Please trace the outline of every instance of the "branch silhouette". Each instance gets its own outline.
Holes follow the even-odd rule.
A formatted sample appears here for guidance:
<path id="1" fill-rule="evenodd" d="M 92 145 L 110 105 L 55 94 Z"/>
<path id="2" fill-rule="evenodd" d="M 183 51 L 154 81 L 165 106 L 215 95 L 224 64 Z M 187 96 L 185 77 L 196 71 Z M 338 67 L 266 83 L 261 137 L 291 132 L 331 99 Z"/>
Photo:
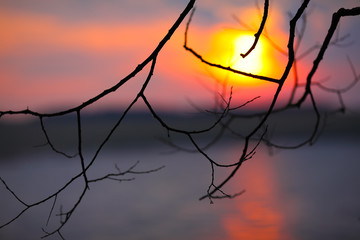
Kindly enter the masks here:
<path id="1" fill-rule="evenodd" d="M 61 231 L 71 217 L 74 212 L 82 201 L 86 193 L 89 189 L 89 183 L 94 183 L 102 180 L 109 179 L 127 174 L 145 174 L 160 170 L 162 167 L 147 171 L 133 171 L 134 166 L 127 171 L 114 174 L 110 174 L 100 178 L 89 180 L 87 176 L 87 172 L 94 163 L 103 147 L 105 146 L 114 132 L 121 123 L 134 104 L 141 98 L 148 104 L 144 92 L 154 72 L 157 56 L 178 28 L 183 20 L 193 7 L 195 0 L 190 0 L 187 5 L 166 34 L 151 54 L 130 73 L 113 86 L 103 91 L 99 94 L 81 104 L 76 107 L 57 112 L 43 113 L 34 111 L 28 108 L 23 110 L 17 111 L 10 110 L 4 111 L 0 111 L 0 118 L 6 115 L 31 115 L 39 118 L 42 130 L 45 137 L 52 150 L 69 158 L 75 156 L 71 156 L 60 151 L 55 148 L 50 139 L 44 125 L 43 118 L 51 118 L 76 113 L 77 119 L 78 146 L 76 155 L 80 160 L 82 171 L 70 179 L 67 183 L 52 194 L 31 204 L 25 203 L 6 182 L 3 178 L 0 178 L 1 181 L 8 191 L 12 194 L 14 198 L 24 206 L 24 209 L 18 213 L 15 217 L 6 222 L 1 224 L 0 229 L 14 222 L 30 209 L 53 199 L 53 204 L 49 214 L 49 219 L 53 211 L 56 200 L 61 193 L 71 185 L 74 181 L 80 177 L 84 177 L 84 187 L 79 195 L 78 199 L 68 211 L 58 214 L 61 218 L 59 226 L 53 230 L 50 231 L 43 229 L 44 234 L 43 239 L 57 233 L 63 240 L 64 238 Z M 151 62 L 151 65 L 149 73 L 139 93 L 127 108 L 99 146 L 89 163 L 86 166 L 82 148 L 82 140 L 81 111 L 92 104 L 98 101 L 109 94 L 115 92 L 127 82 L 136 76 L 140 72 Z M 62 217 L 65 217 L 63 221 Z"/>
<path id="2" fill-rule="evenodd" d="M 330 25 L 322 44 L 316 44 L 301 54 L 297 53 L 305 34 L 307 22 L 307 11 L 310 0 L 303 0 L 289 21 L 289 29 L 287 43 L 287 49 L 282 49 L 271 37 L 266 30 L 270 1 L 264 0 L 264 9 L 260 26 L 256 30 L 254 42 L 246 52 L 240 55 L 245 58 L 252 53 L 261 37 L 269 39 L 272 47 L 287 57 L 286 63 L 282 67 L 281 77 L 264 76 L 251 73 L 244 69 L 238 69 L 208 60 L 193 47 L 189 45 L 190 26 L 195 13 L 194 5 L 197 0 L 189 0 L 186 6 L 153 51 L 128 74 L 114 85 L 75 107 L 55 112 L 37 112 L 28 108 L 19 111 L 11 110 L 0 111 L 0 119 L 7 115 L 30 115 L 39 119 L 42 134 L 51 150 L 67 158 L 76 159 L 81 167 L 81 171 L 77 172 L 60 187 L 53 190 L 51 194 L 30 203 L 19 195 L 4 178 L 0 177 L 2 184 L 11 195 L 23 208 L 13 217 L 0 224 L 0 229 L 8 226 L 34 207 L 50 202 L 51 206 L 43 232 L 45 238 L 58 234 L 61 239 L 65 239 L 62 231 L 90 189 L 90 185 L 107 180 L 120 182 L 135 180 L 134 175 L 154 173 L 160 170 L 165 166 L 143 171 L 137 170 L 138 162 L 122 172 L 116 164 L 115 171 L 98 177 L 94 177 L 88 173 L 98 158 L 100 153 L 137 102 L 141 102 L 145 104 L 147 110 L 161 127 L 167 131 L 168 135 L 175 134 L 185 136 L 191 147 L 187 148 L 178 147 L 170 138 L 166 142 L 176 150 L 194 152 L 200 154 L 210 165 L 210 180 L 205 193 L 201 196 L 199 200 L 208 199 L 212 204 L 214 199 L 232 198 L 242 195 L 245 189 L 233 194 L 227 193 L 224 188 L 236 175 L 244 162 L 255 157 L 259 145 L 263 143 L 270 147 L 293 149 L 309 144 L 313 144 L 321 131 L 321 122 L 323 117 L 320 113 L 313 91 L 313 87 L 317 87 L 322 90 L 336 95 L 340 105 L 340 111 L 345 112 L 345 104 L 343 100 L 343 95 L 355 86 L 360 80 L 360 76 L 350 58 L 347 58 L 353 78 L 352 82 L 346 86 L 338 89 L 329 87 L 314 77 L 328 48 L 341 46 L 347 35 L 341 37 L 337 35 L 338 24 L 343 17 L 360 16 L 360 7 L 349 9 L 342 8 L 333 14 Z M 188 15 L 188 20 L 185 27 L 183 48 L 205 65 L 250 78 L 254 81 L 264 81 L 275 85 L 276 89 L 266 110 L 248 115 L 238 114 L 244 107 L 262 96 L 249 99 L 240 105 L 233 106 L 233 88 L 229 88 L 228 97 L 224 94 L 220 94 L 220 103 L 218 107 L 205 112 L 215 117 L 210 124 L 194 129 L 190 129 L 175 127 L 168 123 L 154 107 L 146 96 L 147 88 L 155 71 L 159 54 L 178 29 Z M 149 69 L 141 87 L 119 118 L 102 140 L 95 148 L 94 154 L 89 158 L 85 157 L 83 148 L 84 137 L 82 117 L 83 111 L 93 104 L 110 94 L 115 92 L 145 69 L 149 65 Z M 308 99 L 311 103 L 312 110 L 315 117 L 311 132 L 307 138 L 298 144 L 284 146 L 273 142 L 270 137 L 268 124 L 270 116 L 292 109 L 301 108 Z M 54 118 L 72 114 L 76 115 L 77 148 L 76 153 L 72 155 L 60 150 L 51 139 L 44 122 L 44 118 Z M 241 153 L 233 159 L 231 163 L 223 163 L 222 159 L 214 159 L 208 151 L 227 131 L 241 139 L 240 145 Z M 79 178 L 82 183 L 82 188 L 77 193 L 77 198 L 65 212 L 61 207 L 59 213 L 54 213 L 60 197 Z M 297 63 L 314 51 L 318 51 L 311 68 L 307 75 L 305 84 L 300 84 Z M 291 72 L 294 74 L 294 83 L 287 104 L 280 108 L 275 108 L 286 81 L 289 81 Z M 244 134 L 237 132 L 234 127 L 239 119 L 258 119 L 257 123 Z M 225 168 L 230 169 L 230 173 L 220 180 L 216 178 L 216 170 Z M 212 137 L 204 146 L 195 136 L 210 133 Z M 55 214 L 60 220 L 56 227 L 49 229 L 48 223 Z M 236 21 L 250 30 L 250 27 L 242 20 L 236 17 Z M 301 97 L 295 100 L 299 93 Z M 298 27 L 301 20 L 303 25 Z"/>
<path id="3" fill-rule="evenodd" d="M 239 54 L 244 58 L 250 54 L 255 48 L 264 29 L 266 22 L 268 14 L 269 4 L 269 0 L 265 0 L 264 3 L 264 12 L 261 24 L 258 30 L 254 35 L 255 39 L 252 45 L 249 49 L 245 54 Z"/>
<path id="4" fill-rule="evenodd" d="M 244 118 L 244 116 L 233 114 L 229 110 L 229 118 L 226 123 L 222 121 L 223 128 L 245 140 L 242 148 L 243 150 L 242 154 L 238 157 L 238 161 L 226 167 L 234 167 L 231 173 L 218 185 L 213 184 L 213 178 L 206 195 L 202 196 L 200 199 L 208 198 L 211 199 L 216 192 L 221 192 L 225 198 L 228 195 L 220 191 L 235 175 L 244 161 L 255 152 L 256 147 L 250 151 L 249 147 L 250 141 L 262 141 L 272 147 L 288 149 L 293 149 L 301 147 L 308 144 L 312 145 L 316 140 L 321 130 L 320 124 L 321 116 L 312 91 L 311 86 L 315 85 L 328 92 L 333 92 L 338 94 L 340 105 L 344 106 L 341 96 L 341 89 L 330 89 L 325 87 L 319 83 L 313 84 L 312 79 L 329 45 L 335 45 L 346 38 L 336 36 L 335 40 L 331 42 L 333 36 L 337 29 L 338 23 L 341 17 L 360 15 L 359 7 L 351 9 L 339 9 L 333 16 L 332 21 L 324 41 L 320 46 L 314 46 L 306 53 L 320 49 L 316 58 L 313 66 L 308 75 L 302 97 L 294 103 L 295 94 L 299 89 L 297 66 L 296 62 L 298 58 L 296 54 L 298 50 L 305 32 L 306 22 L 306 10 L 310 1 L 304 0 L 292 18 L 289 22 L 289 36 L 287 45 L 288 49 L 287 52 L 282 49 L 266 33 L 265 37 L 269 39 L 272 46 L 281 53 L 287 56 L 287 62 L 284 68 L 282 76 L 278 79 L 267 76 L 263 76 L 257 75 L 209 61 L 193 48 L 189 46 L 188 39 L 190 26 L 195 10 L 192 11 L 186 26 L 184 44 L 184 49 L 205 64 L 211 67 L 217 68 L 237 74 L 252 78 L 255 80 L 261 80 L 277 84 L 277 88 L 275 92 L 268 110 L 262 113 L 252 114 L 254 115 L 245 117 L 252 118 L 256 117 L 261 119 L 257 125 L 246 135 L 237 134 L 231 127 L 234 119 L 239 118 Z M 313 111 L 315 115 L 315 120 L 312 132 L 308 138 L 302 142 L 292 146 L 285 146 L 276 144 L 265 137 L 266 130 L 258 137 L 255 136 L 262 129 L 267 129 L 266 123 L 270 115 L 285 111 L 294 108 L 300 108 L 309 95 Z M 289 79 L 290 70 L 294 70 L 295 82 L 288 104 L 282 108 L 278 109 L 274 109 L 285 82 Z M 265 27 L 269 5 L 269 1 L 264 1 L 264 14 L 259 28 L 255 36 L 255 41 L 247 53 L 242 55 L 244 57 L 251 53 L 263 32 L 266 32 Z M 358 75 L 349 60 L 354 77 L 354 82 L 342 90 L 346 91 L 354 86 L 358 81 Z M 251 30 L 251 28 L 244 22 L 235 17 L 237 21 L 246 28 Z M 303 22 L 302 26 L 298 31 L 298 23 L 301 18 Z M 214 171 L 214 161 L 209 159 L 213 173 Z M 207 158 L 207 154 L 201 153 Z M 296 45 L 294 40 L 297 39 Z M 214 187 L 211 191 L 210 187 Z M 301 58 L 305 56 L 304 53 Z M 236 109 L 230 107 L 229 109 Z"/>

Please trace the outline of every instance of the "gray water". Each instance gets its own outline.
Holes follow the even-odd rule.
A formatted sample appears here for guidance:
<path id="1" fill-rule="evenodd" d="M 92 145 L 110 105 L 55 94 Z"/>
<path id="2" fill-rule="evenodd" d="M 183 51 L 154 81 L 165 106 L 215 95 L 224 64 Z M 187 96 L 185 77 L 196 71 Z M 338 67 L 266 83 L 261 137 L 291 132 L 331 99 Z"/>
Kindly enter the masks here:
<path id="1" fill-rule="evenodd" d="M 360 239 L 360 145 L 358 140 L 348 139 L 326 138 L 311 147 L 305 147 L 300 149 L 275 151 L 271 156 L 265 148 L 258 150 L 255 158 L 245 163 L 238 175 L 225 189 L 229 194 L 247 190 L 244 194 L 234 199 L 216 200 L 213 205 L 206 199 L 202 201 L 198 200 L 206 191 L 211 178 L 209 163 L 200 155 L 181 152 L 169 155 L 168 148 L 149 145 L 139 149 L 111 149 L 101 154 L 89 176 L 98 177 L 115 170 L 114 163 L 124 171 L 138 160 L 137 170 L 148 170 L 162 166 L 166 166 L 158 172 L 135 176 L 136 180 L 123 182 L 105 181 L 90 185 L 90 190 L 62 232 L 66 239 L 135 239 L 262 239 Z M 1 164 L 0 175 L 25 202 L 30 203 L 51 193 L 81 169 L 79 161 L 75 159 L 66 159 L 52 152 L 29 156 L 24 161 L 21 155 Z M 46 221 L 53 202 L 50 201 L 29 211 L 12 224 L 0 230 L 0 239 L 38 239 L 44 235 L 41 228 L 46 226 Z M 58 224 L 59 218 L 55 216 L 62 204 L 64 211 L 78 198 L 82 178 L 57 199 L 57 204 L 48 226 L 49 231 Z M 22 208 L 1 184 L 0 189 L 0 223 L 3 223 L 18 213 Z M 221 145 L 211 156 L 227 159 L 239 153 L 238 145 Z M 217 180 L 222 178 L 224 173 L 218 173 Z M 60 239 L 56 235 L 47 239 Z"/>

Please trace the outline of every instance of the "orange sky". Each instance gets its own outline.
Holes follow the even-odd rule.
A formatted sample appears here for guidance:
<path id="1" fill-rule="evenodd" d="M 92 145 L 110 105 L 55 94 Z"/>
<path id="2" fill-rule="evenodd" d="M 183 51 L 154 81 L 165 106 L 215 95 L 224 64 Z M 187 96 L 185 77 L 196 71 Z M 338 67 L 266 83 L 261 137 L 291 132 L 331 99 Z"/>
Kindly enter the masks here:
<path id="1" fill-rule="evenodd" d="M 112 12 L 110 3 L 98 3 L 95 13 L 90 4 L 88 9 L 69 7 L 65 3 L 52 6 L 40 1 L 34 6 L 16 5 L 16 1 L 3 1 L 0 12 L 0 26 L 2 30 L 0 42 L 0 110 L 31 108 L 36 110 L 56 107 L 64 108 L 77 105 L 115 84 L 147 57 L 167 31 L 185 5 L 186 1 L 179 2 L 159 0 L 148 6 L 132 1 L 124 1 L 123 6 L 117 4 Z M 151 102 L 160 108 L 167 109 L 189 108 L 189 100 L 204 108 L 212 104 L 217 93 L 222 91 L 222 77 L 214 77 L 214 70 L 206 67 L 182 48 L 184 28 L 183 24 L 160 54 L 153 79 L 146 92 Z M 225 64 L 219 56 L 225 57 L 221 45 L 229 49 L 228 43 L 223 40 L 214 45 L 214 39 L 219 39 L 219 34 L 225 36 L 229 28 L 236 32 L 242 33 L 245 29 L 230 17 L 235 11 L 252 27 L 256 27 L 261 21 L 253 2 L 242 7 L 231 8 L 231 3 L 221 5 L 212 1 L 208 0 L 198 3 L 198 12 L 189 33 L 189 44 L 205 56 Z M 254 97 L 263 96 L 252 105 L 259 106 L 268 103 L 276 87 L 274 83 L 260 84 L 242 80 L 243 85 L 239 85 L 237 80 L 231 80 L 228 84 L 227 93 L 231 85 L 234 86 L 234 104 L 240 104 Z M 105 99 L 99 106 L 124 105 L 135 96 L 146 75 L 146 70 L 121 90 Z M 287 36 L 283 33 L 287 18 L 280 8 L 271 8 L 268 29 L 272 39 L 285 49 Z M 260 73 L 280 78 L 286 59 L 271 49 L 265 39 L 263 39 L 265 57 L 261 59 L 268 68 Z M 312 59 L 305 59 L 301 67 L 308 69 Z M 325 76 L 326 67 L 318 71 Z M 325 28 L 317 23 L 312 28 Z M 116 21 L 116 10 L 121 11 Z M 360 101 L 353 97 L 352 102 Z M 211 9 L 212 3 L 217 10 Z M 130 11 L 138 11 L 131 15 Z"/>

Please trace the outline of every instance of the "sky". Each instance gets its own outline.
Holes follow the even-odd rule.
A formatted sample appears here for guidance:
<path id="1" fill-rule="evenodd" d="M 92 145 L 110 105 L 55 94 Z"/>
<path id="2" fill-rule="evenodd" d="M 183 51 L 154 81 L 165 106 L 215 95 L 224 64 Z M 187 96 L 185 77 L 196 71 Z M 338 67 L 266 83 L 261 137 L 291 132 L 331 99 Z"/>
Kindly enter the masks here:
<path id="1" fill-rule="evenodd" d="M 0 103 L 0 110 L 20 110 L 28 108 L 38 111 L 58 110 L 76 106 L 114 85 L 129 73 L 151 53 L 187 4 L 188 0 L 154 0 L 150 1 L 130 0 L 65 0 L 59 1 L 37 0 L 1 0 L 0 5 Z M 224 89 L 224 81 L 238 77 L 218 72 L 205 66 L 182 48 L 185 26 L 185 21 L 159 55 L 154 75 L 145 93 L 149 100 L 157 109 L 168 110 L 191 109 L 194 105 L 200 108 L 210 108 L 219 98 L 219 94 L 228 94 L 233 85 L 233 103 L 239 105 L 254 97 L 261 96 L 251 106 L 266 106 L 274 92 L 276 85 L 259 81 L 239 80 L 230 80 Z M 234 47 L 229 39 L 235 38 L 231 32 L 253 34 L 254 30 L 249 29 L 238 23 L 234 16 L 247 24 L 250 28 L 255 29 L 260 23 L 261 17 L 254 1 L 217 0 L 200 0 L 196 2 L 197 9 L 189 33 L 189 45 L 211 60 L 223 63 Z M 325 80 L 328 87 L 342 87 L 351 82 L 353 77 L 349 70 L 348 56 L 360 74 L 360 55 L 360 32 L 356 31 L 360 17 L 352 17 L 341 22 L 340 34 L 351 34 L 345 41 L 350 47 L 330 48 L 316 76 L 316 80 Z M 322 41 L 330 24 L 332 13 L 341 7 L 350 8 L 359 5 L 359 1 L 319 1 L 311 1 L 305 37 L 298 53 L 304 52 L 310 47 Z M 302 1 L 270 0 L 270 12 L 267 28 L 268 34 L 282 49 L 286 49 L 289 14 L 293 13 Z M 97 109 L 124 107 L 137 95 L 149 68 L 145 68 L 140 74 L 117 91 L 91 107 Z M 284 57 L 269 46 L 265 38 L 262 43 L 267 51 L 261 60 L 267 69 L 260 73 L 276 78 L 280 77 L 286 62 Z M 353 110 L 360 109 L 359 86 L 355 86 L 344 98 L 346 104 Z M 316 55 L 316 50 L 299 61 L 300 77 L 304 79 Z M 316 95 L 322 104 L 334 106 L 338 104 L 336 96 L 324 94 L 320 92 Z M 292 79 L 288 80 L 285 88 L 291 88 Z M 285 90 L 281 97 L 286 100 L 289 96 Z M 143 104 L 139 103 L 137 107 L 142 108 Z M 258 1 L 261 10 L 262 2 Z"/>

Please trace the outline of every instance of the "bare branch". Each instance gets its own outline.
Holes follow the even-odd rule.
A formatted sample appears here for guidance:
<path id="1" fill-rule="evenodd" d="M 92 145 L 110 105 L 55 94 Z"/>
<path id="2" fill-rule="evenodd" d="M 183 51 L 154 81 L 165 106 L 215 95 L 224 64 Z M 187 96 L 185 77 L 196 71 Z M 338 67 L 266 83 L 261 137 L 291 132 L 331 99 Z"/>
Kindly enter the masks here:
<path id="1" fill-rule="evenodd" d="M 50 139 L 46 130 L 45 127 L 43 120 L 43 116 L 39 116 L 41 127 L 47 141 L 48 142 L 44 145 L 47 145 L 48 144 L 54 152 L 58 153 L 68 158 L 73 158 L 77 156 L 77 154 L 71 155 L 69 155 L 61 151 L 57 150 Z"/>
<path id="2" fill-rule="evenodd" d="M 79 109 L 76 113 L 77 113 L 77 117 L 78 135 L 78 153 L 80 158 L 82 170 L 82 175 L 84 176 L 84 180 L 87 188 L 89 189 L 87 176 L 85 166 L 84 159 L 82 151 L 82 142 L 81 125 L 81 121 L 80 116 L 81 118 L 80 111 Z"/>
<path id="3" fill-rule="evenodd" d="M 133 171 L 134 168 L 138 165 L 139 161 L 137 162 L 127 170 L 125 171 L 120 171 L 120 170 L 116 164 L 115 167 L 116 168 L 118 172 L 116 173 L 109 173 L 102 177 L 90 180 L 89 179 L 89 183 L 91 183 L 104 180 L 107 179 L 121 182 L 124 181 L 131 181 L 135 179 L 136 178 L 124 179 L 118 178 L 127 174 L 147 174 L 151 173 L 156 172 L 164 168 L 166 166 L 162 166 L 154 169 L 143 171 Z"/>
<path id="4" fill-rule="evenodd" d="M 189 0 L 188 4 L 174 23 L 167 33 L 159 43 L 152 53 L 141 63 L 129 74 L 118 82 L 118 83 L 102 92 L 94 97 L 77 106 L 78 107 L 71 108 L 63 111 L 52 113 L 42 113 L 34 111 L 28 109 L 17 111 L 7 110 L 9 111 L 0 111 L 0 116 L 8 115 L 21 114 L 27 114 L 40 117 L 41 116 L 45 117 L 60 116 L 68 114 L 74 112 L 76 112 L 94 103 L 101 99 L 105 96 L 111 93 L 116 91 L 127 82 L 134 77 L 140 72 L 141 72 L 146 65 L 153 61 L 153 60 L 159 53 L 170 39 L 178 28 L 184 19 L 194 6 L 195 0 Z"/>
<path id="5" fill-rule="evenodd" d="M 192 11 L 186 26 L 184 44 L 184 49 L 188 51 L 197 58 L 203 63 L 209 66 L 225 70 L 234 73 L 249 77 L 256 79 L 262 80 L 279 84 L 279 80 L 270 77 L 252 74 L 253 73 L 248 73 L 243 71 L 237 70 L 229 66 L 224 66 L 220 64 L 216 63 L 213 63 L 205 59 L 198 53 L 193 49 L 188 46 L 188 34 L 189 28 L 193 15 L 195 11 L 195 7 L 193 11 Z"/>
<path id="6" fill-rule="evenodd" d="M 244 58 L 250 54 L 255 48 L 262 33 L 263 29 L 264 29 L 268 14 L 269 2 L 269 0 L 265 0 L 264 3 L 264 12 L 260 26 L 257 32 L 257 33 L 254 34 L 255 39 L 252 45 L 249 49 L 245 54 L 239 54 Z"/>
<path id="7" fill-rule="evenodd" d="M 135 180 L 135 175 L 152 173 L 161 170 L 165 166 L 143 171 L 137 171 L 138 162 L 123 171 L 115 164 L 115 171 L 96 177 L 90 175 L 89 169 L 93 167 L 100 154 L 138 101 L 145 104 L 146 109 L 168 134 L 172 133 L 186 137 L 191 149 L 182 148 L 169 141 L 168 143 L 178 150 L 196 152 L 209 162 L 211 175 L 206 192 L 199 200 L 208 198 L 212 204 L 214 199 L 232 198 L 242 195 L 246 190 L 233 194 L 228 194 L 224 187 L 238 172 L 244 162 L 254 158 L 261 143 L 278 148 L 298 148 L 307 144 L 311 145 L 317 140 L 326 119 L 320 113 L 315 95 L 311 88 L 315 86 L 324 91 L 331 93 L 338 98 L 341 111 L 345 111 L 345 104 L 343 98 L 343 94 L 351 89 L 360 81 L 360 76 L 348 56 L 348 61 L 353 77 L 353 81 L 342 88 L 333 88 L 326 86 L 323 82 L 314 80 L 314 76 L 318 69 L 328 47 L 332 45 L 338 47 L 347 46 L 344 42 L 348 35 L 341 36 L 339 32 L 339 22 L 342 17 L 360 15 L 360 7 L 349 9 L 342 8 L 333 14 L 329 29 L 322 44 L 316 44 L 301 54 L 297 54 L 304 39 L 307 23 L 307 10 L 310 0 L 304 0 L 290 20 L 287 47 L 286 51 L 277 45 L 266 32 L 266 24 L 269 8 L 269 0 L 264 0 L 264 8 L 260 25 L 254 35 L 255 39 L 248 51 L 240 54 L 244 58 L 250 54 L 256 47 L 261 36 L 268 38 L 272 46 L 288 58 L 283 67 L 283 73 L 279 79 L 268 76 L 257 75 L 210 61 L 188 45 L 188 34 L 195 10 L 194 6 L 195 0 L 190 0 L 187 5 L 155 48 L 138 66 L 114 85 L 75 107 L 55 112 L 36 112 L 28 108 L 20 111 L 0 111 L 0 118 L 5 115 L 31 115 L 39 118 L 42 131 L 51 150 L 68 158 L 72 158 L 78 155 L 82 168 L 57 189 L 52 190 L 52 193 L 30 204 L 25 201 L 0 177 L 1 181 L 7 190 L 24 208 L 0 227 L 5 227 L 18 219 L 27 211 L 48 201 L 52 204 L 46 222 L 46 229 L 53 215 L 59 217 L 59 223 L 50 231 L 43 228 L 44 238 L 54 235 L 64 238 L 61 232 L 85 197 L 90 184 L 105 180 L 110 180 L 119 182 Z M 255 97 L 240 105 L 232 107 L 233 89 L 228 87 L 228 78 L 217 80 L 216 86 L 221 94 L 216 94 L 214 108 L 205 112 L 211 114 L 212 120 L 208 125 L 193 129 L 180 128 L 170 125 L 153 106 L 145 93 L 154 74 L 159 54 L 185 18 L 190 13 L 189 19 L 186 24 L 183 48 L 208 67 L 221 69 L 227 72 L 273 83 L 277 86 L 266 110 L 246 115 L 239 114 L 241 108 L 257 100 L 260 96 Z M 144 70 L 147 65 L 149 70 L 137 92 L 130 100 L 132 100 L 123 111 L 102 140 L 96 147 L 93 155 L 87 160 L 84 156 L 84 144 L 82 110 L 117 90 Z M 270 115 L 296 108 L 300 108 L 309 97 L 314 117 L 311 132 L 304 141 L 290 146 L 282 146 L 271 141 L 268 129 Z M 45 127 L 44 117 L 53 118 L 76 113 L 77 135 L 77 154 L 72 156 L 56 148 Z M 222 158 L 216 159 L 207 150 L 224 135 L 226 131 L 239 137 L 239 148 L 241 152 L 230 163 L 224 162 Z M 76 180 L 80 180 L 84 184 L 76 194 L 76 199 L 64 211 L 62 205 L 56 202 Z M 298 61 L 319 49 L 313 65 L 307 76 L 305 85 L 299 84 L 301 80 L 298 71 Z M 290 71 L 293 71 L 294 81 L 289 100 L 285 106 L 275 108 L 285 83 L 289 79 Z M 233 127 L 240 118 L 255 120 L 251 127 L 244 133 Z M 217 171 L 225 168 L 231 171 L 222 179 L 218 180 Z M 209 133 L 213 136 L 204 143 L 198 140 L 197 136 L 202 136 Z M 299 100 L 294 103 L 295 96 L 300 88 L 304 91 Z M 251 26 L 236 17 L 239 23 L 250 30 Z M 59 214 L 53 214 L 54 208 L 60 206 Z"/>
<path id="8" fill-rule="evenodd" d="M 331 23 L 330 27 L 318 54 L 316 58 L 313 63 L 313 66 L 307 77 L 306 83 L 306 87 L 305 91 L 303 95 L 296 104 L 299 105 L 303 103 L 308 95 L 312 95 L 311 92 L 311 87 L 312 79 L 319 66 L 320 63 L 324 56 L 324 55 L 337 28 L 337 26 L 341 18 L 345 16 L 355 16 L 360 15 L 360 7 L 356 7 L 351 9 L 346 9 L 342 8 L 333 14 Z"/>
<path id="9" fill-rule="evenodd" d="M 54 208 L 57 200 L 57 195 L 55 195 L 53 204 L 52 205 L 51 209 L 49 213 L 48 219 L 47 220 L 46 225 L 47 227 L 49 222 Z"/>
<path id="10" fill-rule="evenodd" d="M 18 197 L 14 192 L 0 176 L 0 179 L 6 188 L 18 201 L 24 205 L 24 206 L 29 207 L 29 204 L 27 204 Z"/>

